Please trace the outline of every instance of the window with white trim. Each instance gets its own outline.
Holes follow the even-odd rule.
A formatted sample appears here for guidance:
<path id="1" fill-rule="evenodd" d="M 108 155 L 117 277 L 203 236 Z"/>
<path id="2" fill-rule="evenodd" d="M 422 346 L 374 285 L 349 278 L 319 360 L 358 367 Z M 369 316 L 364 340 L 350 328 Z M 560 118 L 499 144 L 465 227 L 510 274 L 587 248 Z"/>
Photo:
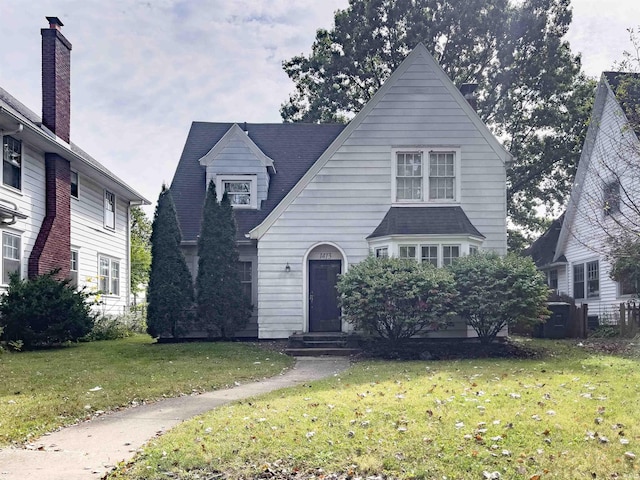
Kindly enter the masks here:
<path id="1" fill-rule="evenodd" d="M 575 299 L 594 298 L 598 298 L 600 294 L 599 289 L 599 260 L 575 264 L 573 266 L 573 296 Z"/>
<path id="2" fill-rule="evenodd" d="M 77 172 L 71 170 L 70 175 L 70 193 L 71 197 L 75 198 L 79 198 L 79 177 Z"/>
<path id="3" fill-rule="evenodd" d="M 99 290 L 105 295 L 120 296 L 120 264 L 118 260 L 105 256 L 100 255 L 98 261 L 99 285 Z"/>
<path id="4" fill-rule="evenodd" d="M 78 284 L 78 274 L 79 258 L 79 254 L 78 250 L 71 250 L 70 273 L 69 277 L 71 281 L 71 285 L 77 288 Z"/>
<path id="5" fill-rule="evenodd" d="M 460 245 L 443 245 L 442 248 L 443 252 L 442 257 L 442 262 L 443 266 L 450 265 L 460 256 Z"/>
<path id="6" fill-rule="evenodd" d="M 242 292 L 246 299 L 250 302 L 252 301 L 252 262 L 248 261 L 238 261 L 238 269 L 241 287 Z"/>
<path id="7" fill-rule="evenodd" d="M 421 262 L 428 262 L 437 267 L 438 267 L 438 245 L 421 245 Z"/>
<path id="8" fill-rule="evenodd" d="M 3 136 L 3 184 L 21 191 L 22 159 L 22 145 L 21 141 L 10 136 Z"/>
<path id="9" fill-rule="evenodd" d="M 479 253 L 479 247 L 475 245 L 469 245 L 469 255 L 475 255 Z"/>
<path id="10" fill-rule="evenodd" d="M 549 287 L 555 291 L 559 290 L 558 289 L 558 271 L 557 269 L 553 269 L 548 271 L 547 278 L 547 282 Z"/>
<path id="11" fill-rule="evenodd" d="M 394 151 L 392 202 L 409 203 L 429 202 L 436 203 L 457 201 L 459 193 L 459 149 L 420 149 L 416 150 L 410 149 L 405 150 L 399 149 Z"/>
<path id="12" fill-rule="evenodd" d="M 375 257 L 378 258 L 389 258 L 388 247 L 386 246 L 383 247 L 379 247 L 375 248 Z"/>
<path id="13" fill-rule="evenodd" d="M 396 159 L 396 197 L 398 201 L 412 200 L 417 201 L 422 200 L 423 196 L 422 152 L 398 152 Z"/>
<path id="14" fill-rule="evenodd" d="M 6 232 L 2 232 L 2 283 L 4 284 L 8 284 L 10 280 L 10 274 L 15 273 L 20 273 L 21 267 L 21 237 L 18 235 Z"/>
<path id="15" fill-rule="evenodd" d="M 400 245 L 399 248 L 399 258 L 404 259 L 416 259 L 416 245 Z"/>
<path id="16" fill-rule="evenodd" d="M 240 208 L 257 209 L 257 175 L 238 175 L 232 176 L 218 175 L 217 180 L 217 184 L 218 200 L 221 200 L 225 192 L 233 208 Z"/>
<path id="17" fill-rule="evenodd" d="M 104 227 L 113 230 L 115 229 L 116 213 L 116 199 L 115 194 L 105 189 L 104 204 Z"/>

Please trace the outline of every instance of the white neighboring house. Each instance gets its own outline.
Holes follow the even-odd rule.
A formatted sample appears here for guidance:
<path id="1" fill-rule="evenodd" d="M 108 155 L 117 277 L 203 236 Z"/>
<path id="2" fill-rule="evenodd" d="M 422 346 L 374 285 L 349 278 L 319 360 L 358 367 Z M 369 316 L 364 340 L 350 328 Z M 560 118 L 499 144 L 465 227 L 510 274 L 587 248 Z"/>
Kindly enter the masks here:
<path id="1" fill-rule="evenodd" d="M 103 292 L 100 309 L 109 314 L 121 313 L 130 303 L 129 273 L 130 269 L 130 245 L 129 212 L 132 205 L 150 204 L 147 200 L 86 153 L 70 142 L 70 44 L 60 31 L 62 24 L 57 17 L 48 17 L 50 28 L 42 29 L 43 101 L 42 119 L 0 87 L 0 137 L 3 148 L 3 164 L 0 181 L 0 227 L 2 239 L 2 274 L 0 292 L 6 291 L 10 272 L 18 272 L 24 278 L 48 272 L 55 268 L 60 268 L 59 278 L 70 278 L 80 287 Z"/>
<path id="2" fill-rule="evenodd" d="M 254 320 L 241 335 L 262 338 L 285 338 L 297 332 L 346 332 L 350 328 L 340 317 L 335 286 L 338 275 L 370 255 L 412 258 L 442 266 L 477 249 L 506 253 L 506 165 L 512 158 L 489 131 L 472 107 L 421 43 L 414 49 L 368 103 L 347 125 L 297 124 L 246 124 L 193 122 L 171 188 L 183 236 L 183 249 L 194 277 L 197 269 L 197 240 L 207 181 L 213 179 L 220 195 L 226 190 L 233 204 L 237 227 L 243 288 L 254 304 Z M 454 337 L 476 336 L 473 330 L 461 324 L 436 334 Z"/>
<path id="3" fill-rule="evenodd" d="M 529 251 L 539 268 L 546 273 L 550 287 L 575 299 L 577 304 L 587 304 L 591 324 L 606 323 L 614 317 L 619 304 L 637 296 L 637 287 L 626 282 L 617 283 L 608 276 L 611 266 L 607 259 L 612 240 L 629 227 L 637 231 L 637 216 L 640 203 L 640 147 L 637 117 L 631 123 L 629 115 L 636 115 L 640 100 L 624 88 L 627 81 L 640 81 L 640 75 L 616 72 L 603 72 L 598 85 L 592 115 L 566 212 L 552 224 L 551 228 L 533 244 Z"/>

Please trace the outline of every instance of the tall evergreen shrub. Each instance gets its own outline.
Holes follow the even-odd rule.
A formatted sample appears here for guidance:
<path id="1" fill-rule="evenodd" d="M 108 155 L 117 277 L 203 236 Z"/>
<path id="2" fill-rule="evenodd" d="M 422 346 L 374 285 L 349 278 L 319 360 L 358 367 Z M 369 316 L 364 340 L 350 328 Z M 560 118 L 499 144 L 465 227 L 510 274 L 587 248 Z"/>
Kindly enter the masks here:
<path id="1" fill-rule="evenodd" d="M 215 185 L 212 180 L 208 187 L 203 213 L 201 230 L 198 242 L 198 272 L 196 280 L 196 293 L 198 320 L 211 337 L 231 338 L 245 326 L 251 314 L 250 300 L 243 297 L 238 269 L 238 254 L 235 240 L 236 234 L 236 226 L 230 201 L 225 193 L 221 202 L 217 201 Z"/>
<path id="2" fill-rule="evenodd" d="M 152 227 L 151 242 L 151 249 L 152 257 L 148 289 L 147 332 L 154 337 L 168 337 L 179 338 L 186 332 L 192 312 L 193 302 L 193 282 L 183 254 L 180 249 L 181 235 L 170 190 L 163 185 L 156 208 Z"/>

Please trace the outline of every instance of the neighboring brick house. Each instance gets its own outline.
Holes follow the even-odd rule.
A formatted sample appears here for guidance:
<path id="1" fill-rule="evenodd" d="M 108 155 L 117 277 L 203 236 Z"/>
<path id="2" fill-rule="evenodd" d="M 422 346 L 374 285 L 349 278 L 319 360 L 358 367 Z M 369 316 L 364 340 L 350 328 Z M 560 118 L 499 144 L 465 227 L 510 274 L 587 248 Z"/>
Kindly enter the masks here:
<path id="1" fill-rule="evenodd" d="M 506 165 L 512 158 L 494 137 L 461 92 L 447 76 L 424 46 L 420 43 L 348 125 L 299 124 L 193 123 L 171 186 L 183 238 L 183 250 L 194 277 L 197 270 L 197 242 L 207 182 L 215 180 L 219 196 L 226 190 L 233 206 L 238 229 L 237 240 L 244 293 L 251 297 L 254 308 L 254 319 L 241 335 L 263 338 L 285 338 L 296 332 L 345 332 L 350 328 L 340 317 L 335 287 L 337 276 L 372 253 L 377 256 L 397 256 L 442 266 L 479 249 L 506 254 Z M 454 337 L 476 336 L 474 331 L 459 321 L 451 328 L 433 334 Z"/>
<path id="2" fill-rule="evenodd" d="M 2 239 L 2 255 L 0 291 L 6 290 L 10 272 L 19 272 L 22 277 L 32 277 L 58 268 L 60 278 L 71 278 L 79 287 L 86 286 L 90 290 L 103 292 L 102 307 L 108 313 L 121 312 L 130 302 L 129 276 L 130 264 L 130 244 L 129 212 L 132 205 L 150 204 L 147 200 L 98 162 L 70 141 L 70 59 L 71 45 L 61 32 L 62 22 L 56 17 L 48 17 L 49 28 L 42 29 L 42 119 L 0 87 L 0 133 L 3 149 L 3 166 L 0 179 L 0 227 Z"/>

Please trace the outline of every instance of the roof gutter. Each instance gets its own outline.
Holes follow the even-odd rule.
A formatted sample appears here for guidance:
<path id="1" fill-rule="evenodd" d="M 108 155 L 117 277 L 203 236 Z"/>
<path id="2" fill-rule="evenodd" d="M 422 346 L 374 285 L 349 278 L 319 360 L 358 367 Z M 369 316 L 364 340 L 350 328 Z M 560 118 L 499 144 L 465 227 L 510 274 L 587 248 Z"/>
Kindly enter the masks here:
<path id="1" fill-rule="evenodd" d="M 125 190 L 131 193 L 140 201 L 142 205 L 149 205 L 152 203 L 121 180 L 113 175 L 95 168 L 95 166 L 90 163 L 80 155 L 48 135 L 42 130 L 24 121 L 18 116 L 0 105 L 0 113 L 9 117 L 16 121 L 20 127 L 19 132 L 22 132 L 25 124 L 29 131 L 35 134 L 41 139 L 45 141 L 54 147 L 52 153 L 57 153 L 65 158 L 77 161 L 94 171 L 105 177 Z"/>

